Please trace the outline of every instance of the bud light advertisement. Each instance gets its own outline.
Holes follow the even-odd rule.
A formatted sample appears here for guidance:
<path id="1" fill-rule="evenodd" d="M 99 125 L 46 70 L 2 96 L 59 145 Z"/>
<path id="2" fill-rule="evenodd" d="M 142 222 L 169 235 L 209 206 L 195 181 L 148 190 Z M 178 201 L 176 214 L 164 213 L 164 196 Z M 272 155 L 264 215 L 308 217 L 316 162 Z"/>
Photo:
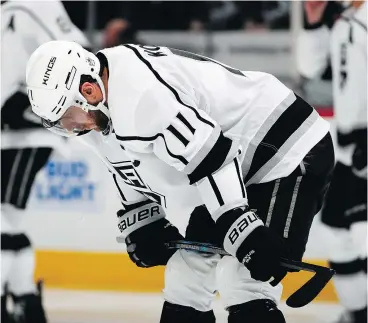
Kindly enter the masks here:
<path id="1" fill-rule="evenodd" d="M 31 203 L 30 207 L 54 212 L 69 210 L 69 211 L 99 212 L 102 210 L 101 199 L 99 190 L 103 185 L 101 176 L 104 172 L 98 164 L 89 162 L 81 157 L 70 159 L 59 159 L 51 158 L 37 176 L 36 180 L 32 189 Z"/>

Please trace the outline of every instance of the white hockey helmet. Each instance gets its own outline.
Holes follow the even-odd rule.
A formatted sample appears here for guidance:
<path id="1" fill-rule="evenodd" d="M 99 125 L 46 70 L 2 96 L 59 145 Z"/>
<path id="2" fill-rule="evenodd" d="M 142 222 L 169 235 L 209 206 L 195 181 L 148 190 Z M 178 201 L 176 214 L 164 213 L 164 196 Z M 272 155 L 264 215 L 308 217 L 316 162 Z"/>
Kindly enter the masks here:
<path id="1" fill-rule="evenodd" d="M 73 132 L 69 132 L 61 127 L 58 121 L 69 107 L 76 106 L 87 112 L 90 110 L 101 110 L 109 119 L 109 112 L 107 108 L 104 104 L 106 100 L 105 90 L 99 73 L 100 69 L 100 63 L 97 57 L 75 42 L 65 41 L 51 41 L 41 45 L 31 56 L 27 64 L 26 77 L 27 93 L 34 113 L 41 117 L 46 128 L 52 131 L 65 136 L 70 136 L 77 135 L 79 131 Z M 90 105 L 80 92 L 79 88 L 82 75 L 88 75 L 97 81 L 103 95 L 103 100 L 96 106 Z"/>

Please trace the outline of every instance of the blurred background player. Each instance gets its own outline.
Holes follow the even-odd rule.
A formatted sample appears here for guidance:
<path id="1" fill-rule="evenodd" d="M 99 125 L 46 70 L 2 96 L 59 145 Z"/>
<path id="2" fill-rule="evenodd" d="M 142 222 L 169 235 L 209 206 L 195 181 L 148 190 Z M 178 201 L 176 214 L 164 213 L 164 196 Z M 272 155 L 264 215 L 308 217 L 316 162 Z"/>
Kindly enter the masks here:
<path id="1" fill-rule="evenodd" d="M 28 236 L 21 227 L 21 220 L 25 211 L 30 192 L 37 173 L 46 163 L 51 153 L 53 148 L 63 147 L 63 142 L 56 136 L 44 130 L 39 120 L 31 111 L 25 88 L 25 69 L 27 61 L 33 51 L 42 43 L 55 39 L 73 40 L 88 48 L 88 41 L 83 34 L 71 21 L 61 2 L 57 1 L 41 2 L 1 1 L 1 8 L 2 19 L 1 24 L 2 45 L 1 52 L 1 152 L 1 303 L 1 322 L 6 323 L 10 321 L 10 315 L 6 307 L 7 295 L 4 290 L 6 283 L 8 292 L 12 295 L 14 305 L 13 318 L 16 322 L 33 323 L 45 323 L 46 319 L 41 299 L 34 282 L 35 254 Z"/>
<path id="2" fill-rule="evenodd" d="M 332 87 L 334 114 L 336 122 L 336 157 L 337 161 L 331 186 L 322 213 L 322 221 L 329 230 L 330 236 L 325 240 L 329 245 L 329 258 L 330 266 L 337 271 L 333 281 L 341 303 L 348 312 L 340 318 L 340 322 L 367 322 L 367 260 L 366 255 L 367 187 L 367 17 L 366 1 L 351 1 L 341 15 L 337 18 L 339 3 L 323 1 L 306 1 L 304 5 L 306 20 L 306 28 L 299 37 L 299 54 L 298 61 L 301 74 L 308 79 L 325 78 L 328 74 L 332 75 Z M 331 32 L 328 28 L 333 25 Z M 331 19 L 334 15 L 337 20 Z"/>

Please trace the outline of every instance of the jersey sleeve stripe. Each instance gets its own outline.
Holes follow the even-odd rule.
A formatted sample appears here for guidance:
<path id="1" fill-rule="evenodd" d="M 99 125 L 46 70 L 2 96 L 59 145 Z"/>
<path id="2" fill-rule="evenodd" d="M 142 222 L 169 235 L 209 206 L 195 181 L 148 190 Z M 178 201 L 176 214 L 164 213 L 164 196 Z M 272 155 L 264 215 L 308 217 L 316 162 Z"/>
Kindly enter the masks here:
<path id="1" fill-rule="evenodd" d="M 171 126 L 167 127 L 167 130 L 173 134 L 180 142 L 182 142 L 185 147 L 187 146 L 189 142 L 173 125 L 169 125 Z"/>
<path id="2" fill-rule="evenodd" d="M 142 56 L 137 49 L 129 45 L 122 45 L 131 50 L 135 53 L 139 60 L 143 62 L 149 69 L 154 75 L 160 83 L 161 83 L 171 91 L 174 95 L 177 101 L 182 105 L 192 110 L 195 114 L 198 119 L 204 123 L 214 128 L 215 126 L 213 123 L 206 119 L 202 117 L 196 109 L 189 105 L 184 103 L 181 99 L 177 91 L 162 78 L 156 70 L 154 70 L 152 66 L 149 61 L 148 61 L 144 58 Z"/>
<path id="3" fill-rule="evenodd" d="M 239 163 L 236 157 L 234 160 L 235 166 L 237 173 L 239 181 L 240 187 L 241 185 L 242 197 L 246 198 L 244 197 L 246 197 L 244 184 L 241 173 Z"/>
<path id="4" fill-rule="evenodd" d="M 208 176 L 209 182 L 214 192 L 218 202 L 220 206 L 222 206 L 224 205 L 224 201 L 221 195 L 219 188 L 218 188 L 214 179 L 212 175 L 210 175 Z"/>
<path id="5" fill-rule="evenodd" d="M 217 171 L 224 163 L 229 153 L 232 146 L 232 140 L 224 136 L 221 130 L 219 134 L 215 140 L 216 140 L 214 144 L 204 146 L 201 151 L 197 153 L 196 157 L 184 170 L 188 175 L 191 184 L 195 183 Z M 190 169 L 194 169 L 190 172 L 188 170 Z M 192 166 L 196 166 L 195 168 Z"/>
<path id="6" fill-rule="evenodd" d="M 46 25 L 31 11 L 26 8 L 19 6 L 12 6 L 12 7 L 6 10 L 4 10 L 4 12 L 9 11 L 22 11 L 26 13 L 41 27 L 50 38 L 51 40 L 55 40 L 56 38 L 56 37 Z"/>
<path id="7" fill-rule="evenodd" d="M 251 178 L 267 163 L 275 156 L 286 142 L 292 140 L 294 144 L 303 135 L 296 131 L 306 122 L 306 126 L 310 127 L 308 119 L 311 115 L 314 109 L 302 99 L 298 97 L 296 101 L 285 110 L 277 119 L 266 133 L 255 149 L 254 155 L 251 161 L 247 160 L 246 163 L 252 162 L 248 172 L 245 173 L 243 168 L 243 173 L 245 177 L 245 183 L 247 184 L 250 178 Z M 293 119 L 293 123 L 289 121 Z"/>
<path id="8" fill-rule="evenodd" d="M 307 111 L 303 111 L 302 105 L 298 104 L 294 108 L 300 115 L 304 115 L 305 119 L 295 131 L 291 133 L 277 150 L 275 152 L 272 148 L 273 153 L 268 155 L 268 160 L 264 159 L 263 156 L 257 155 L 257 151 L 254 160 L 255 165 L 252 171 L 253 164 L 251 168 L 252 172 L 249 172 L 245 178 L 246 186 L 259 181 L 271 171 L 284 157 L 287 153 L 303 136 L 309 129 L 322 120 L 317 112 L 312 107 L 308 105 L 311 113 L 307 116 Z M 260 148 L 258 154 L 263 150 L 262 154 L 265 154 L 264 148 Z M 265 147 L 260 145 L 259 147 Z M 298 121 L 301 122 L 300 118 Z M 267 149 L 270 151 L 272 149 Z M 291 129 L 289 126 L 289 130 Z"/>
<path id="9" fill-rule="evenodd" d="M 177 159 L 183 163 L 185 165 L 189 164 L 188 163 L 188 162 L 183 156 L 177 155 L 171 152 L 168 147 L 164 136 L 162 133 L 159 133 L 154 136 L 147 137 L 133 136 L 120 136 L 116 134 L 115 134 L 117 139 L 121 141 L 131 141 L 135 140 L 140 141 L 153 141 L 160 137 L 163 139 L 166 149 L 169 155 L 173 158 Z"/>
<path id="10" fill-rule="evenodd" d="M 248 173 L 254 157 L 254 155 L 258 146 L 262 141 L 265 136 L 274 124 L 277 119 L 290 107 L 293 102 L 295 102 L 296 98 L 293 92 L 291 92 L 273 111 L 258 130 L 254 137 L 253 137 L 248 145 L 244 154 L 244 157 L 242 165 L 242 172 L 244 176 Z"/>
<path id="11" fill-rule="evenodd" d="M 178 113 L 177 117 L 188 129 L 192 134 L 194 134 L 196 129 L 191 126 L 191 125 L 184 117 L 181 113 Z"/>

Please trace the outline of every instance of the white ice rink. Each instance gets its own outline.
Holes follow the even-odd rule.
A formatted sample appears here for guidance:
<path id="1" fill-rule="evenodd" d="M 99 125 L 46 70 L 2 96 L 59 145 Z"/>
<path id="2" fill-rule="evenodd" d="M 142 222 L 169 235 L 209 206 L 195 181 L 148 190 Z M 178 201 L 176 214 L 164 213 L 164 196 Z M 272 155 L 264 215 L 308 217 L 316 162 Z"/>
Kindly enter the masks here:
<path id="1" fill-rule="evenodd" d="M 162 304 L 162 297 L 158 294 L 149 294 L 101 292 L 88 292 L 56 290 L 45 290 L 44 295 L 44 302 L 47 310 L 50 323 L 158 323 Z M 292 309 L 283 304 L 282 307 L 286 315 L 287 323 L 331 323 L 337 319 L 341 312 L 341 308 L 337 304 L 321 303 L 315 303 L 299 309 Z M 220 301 L 215 301 L 215 311 L 217 318 L 217 323 L 226 323 L 226 312 L 222 310 Z"/>

